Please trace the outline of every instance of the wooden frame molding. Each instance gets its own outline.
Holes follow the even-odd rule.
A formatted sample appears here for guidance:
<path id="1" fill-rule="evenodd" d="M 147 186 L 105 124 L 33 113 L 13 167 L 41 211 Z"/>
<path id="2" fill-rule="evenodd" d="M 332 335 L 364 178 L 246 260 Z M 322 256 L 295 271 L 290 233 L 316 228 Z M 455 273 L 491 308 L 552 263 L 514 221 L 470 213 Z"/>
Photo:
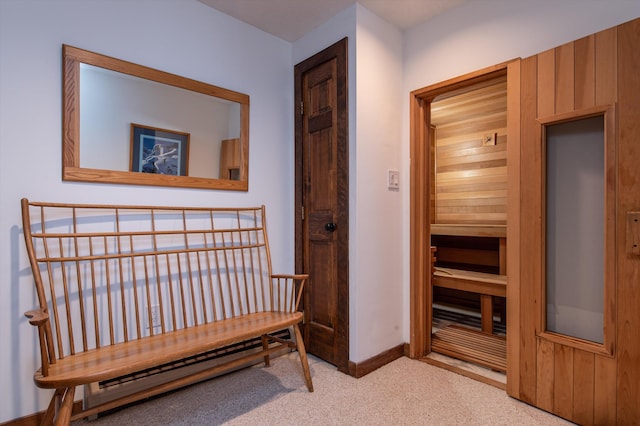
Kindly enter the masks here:
<path id="1" fill-rule="evenodd" d="M 124 184 L 206 189 L 248 191 L 249 161 L 249 123 L 250 99 L 248 95 L 133 63 L 66 45 L 63 45 L 63 91 L 62 180 L 69 181 L 100 183 Z M 80 164 L 80 74 L 81 64 L 86 64 L 177 88 L 228 101 L 237 103 L 240 109 L 240 167 L 238 180 L 190 176 L 180 176 L 133 172 L 126 170 L 109 170 L 85 167 Z"/>
<path id="2" fill-rule="evenodd" d="M 616 221 L 615 215 L 616 191 L 616 127 L 616 110 L 615 105 L 603 105 L 544 117 L 537 119 L 540 126 L 541 137 L 540 142 L 541 158 L 545 158 L 546 146 L 546 126 L 599 116 L 604 118 L 604 146 L 605 174 L 604 178 L 605 192 L 604 255 L 604 293 L 603 302 L 604 340 L 602 344 L 592 342 L 582 339 L 548 331 L 546 327 L 546 303 L 540 303 L 537 313 L 537 337 L 547 341 L 602 355 L 613 357 L 615 349 L 616 297 L 615 267 Z M 542 194 L 546 194 L 544 178 L 545 172 L 545 165 L 542 161 L 540 174 L 537 178 L 541 187 Z M 541 235 L 545 236 L 545 197 L 542 197 L 541 204 L 542 229 L 540 231 Z M 541 301 L 546 301 L 546 289 L 543 281 L 537 291 Z M 546 274 L 544 261 L 542 263 L 541 278 Z M 544 251 L 545 244 L 544 237 L 540 245 Z"/>
<path id="3" fill-rule="evenodd" d="M 508 74 L 510 69 L 515 69 L 513 64 L 519 64 L 519 60 L 502 63 L 410 92 L 410 157 L 411 161 L 410 174 L 410 325 L 410 340 L 409 357 L 420 358 L 430 353 L 431 341 L 431 334 L 428 330 L 428 326 L 431 322 L 431 306 L 432 297 L 429 291 L 431 276 L 430 225 L 432 216 L 430 195 L 432 158 L 431 145 L 432 133 L 429 129 L 430 121 L 430 104 L 438 95 L 460 89 Z M 518 87 L 520 82 L 508 82 L 508 91 Z"/>

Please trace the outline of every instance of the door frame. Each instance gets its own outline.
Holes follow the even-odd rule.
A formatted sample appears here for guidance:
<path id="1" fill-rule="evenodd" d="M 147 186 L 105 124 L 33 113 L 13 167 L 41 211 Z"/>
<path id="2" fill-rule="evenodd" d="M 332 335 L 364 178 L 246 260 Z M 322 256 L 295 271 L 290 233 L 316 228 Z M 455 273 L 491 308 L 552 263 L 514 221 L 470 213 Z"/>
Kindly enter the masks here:
<path id="1" fill-rule="evenodd" d="M 410 334 L 409 357 L 414 358 L 422 358 L 431 352 L 431 334 L 428 330 L 432 320 L 431 273 L 430 228 L 431 218 L 433 214 L 430 194 L 432 159 L 430 123 L 430 103 L 438 95 L 491 79 L 503 74 L 507 74 L 507 130 L 509 143 L 507 148 L 508 164 L 508 178 L 511 183 L 512 172 L 519 174 L 519 167 L 511 167 L 511 160 L 517 153 L 512 150 L 511 146 L 519 147 L 520 67 L 520 59 L 515 59 L 457 77 L 413 91 L 410 95 L 410 263 Z M 511 294 L 518 291 L 518 284 L 510 279 L 507 288 L 507 323 L 517 324 L 517 318 L 512 318 L 517 309 L 509 301 L 519 300 Z M 513 230 L 508 225 L 507 236 L 507 258 L 518 258 L 517 238 L 509 239 Z M 507 336 L 507 354 L 517 343 L 510 327 Z M 511 199 L 513 192 L 511 186 L 508 187 L 508 219 Z M 507 378 L 507 386 L 509 386 L 509 361 L 514 359 L 508 355 Z"/>
<path id="2" fill-rule="evenodd" d="M 340 372 L 349 373 L 349 158 L 348 99 L 348 37 L 341 40 L 299 63 L 294 68 L 295 164 L 295 203 L 294 207 L 295 229 L 295 273 L 304 273 L 303 226 L 303 193 L 306 184 L 303 180 L 303 152 L 302 148 L 303 130 L 301 109 L 302 101 L 302 77 L 305 72 L 325 62 L 335 59 L 337 67 L 337 144 L 337 191 L 339 211 L 334 219 L 341 225 L 337 227 L 338 248 L 336 269 L 338 274 L 337 295 L 337 316 L 336 366 Z M 308 294 L 306 291 L 302 303 L 303 309 L 308 303 Z M 308 339 L 308 327 L 303 327 L 305 334 L 304 338 Z"/>

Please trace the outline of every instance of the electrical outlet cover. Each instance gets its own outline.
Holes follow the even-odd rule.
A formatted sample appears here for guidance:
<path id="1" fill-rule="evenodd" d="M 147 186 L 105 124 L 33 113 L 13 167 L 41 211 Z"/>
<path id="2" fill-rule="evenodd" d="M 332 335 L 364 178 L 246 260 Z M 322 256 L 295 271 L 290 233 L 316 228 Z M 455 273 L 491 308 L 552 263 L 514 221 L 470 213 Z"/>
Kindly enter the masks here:
<path id="1" fill-rule="evenodd" d="M 483 145 L 487 146 L 492 145 L 496 145 L 497 133 L 493 133 L 491 134 L 487 134 L 483 136 Z"/>
<path id="2" fill-rule="evenodd" d="M 161 325 L 160 310 L 159 305 L 153 305 L 150 307 L 151 319 L 151 323 L 149 327 L 149 328 L 153 328 L 160 327 Z"/>

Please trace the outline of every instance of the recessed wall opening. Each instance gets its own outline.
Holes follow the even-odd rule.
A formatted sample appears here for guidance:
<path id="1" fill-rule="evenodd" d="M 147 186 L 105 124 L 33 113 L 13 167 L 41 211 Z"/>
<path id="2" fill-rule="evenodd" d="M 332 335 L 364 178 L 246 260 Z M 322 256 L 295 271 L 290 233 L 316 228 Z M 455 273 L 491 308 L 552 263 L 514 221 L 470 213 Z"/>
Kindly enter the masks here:
<path id="1" fill-rule="evenodd" d="M 430 114 L 431 187 L 429 196 L 431 205 L 430 243 L 434 253 L 432 288 L 432 304 L 431 351 L 477 364 L 495 371 L 506 372 L 506 260 L 507 140 L 507 83 L 505 74 L 440 94 L 431 101 Z"/>
<path id="2" fill-rule="evenodd" d="M 505 63 L 412 92 L 412 290 L 412 327 L 415 326 L 410 355 L 502 388 L 506 386 L 506 336 L 507 330 L 506 305 L 507 142 L 507 81 L 508 67 Z"/>

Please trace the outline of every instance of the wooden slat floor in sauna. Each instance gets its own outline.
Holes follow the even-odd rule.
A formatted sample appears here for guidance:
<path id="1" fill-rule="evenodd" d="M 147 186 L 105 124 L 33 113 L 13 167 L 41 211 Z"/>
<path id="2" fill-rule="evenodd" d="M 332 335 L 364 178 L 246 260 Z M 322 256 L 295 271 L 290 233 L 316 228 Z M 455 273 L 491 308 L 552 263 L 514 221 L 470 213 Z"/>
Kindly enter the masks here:
<path id="1" fill-rule="evenodd" d="M 434 304 L 432 324 L 433 328 L 432 333 L 451 324 L 463 325 L 466 327 L 481 331 L 481 319 L 480 314 L 458 309 L 454 309 L 450 307 L 438 307 L 442 305 Z M 494 334 L 504 336 L 506 335 L 506 324 L 501 323 L 498 317 L 494 317 L 493 326 L 493 330 Z"/>
<path id="2" fill-rule="evenodd" d="M 481 332 L 457 325 L 450 325 L 432 334 L 432 351 L 470 362 L 478 364 L 497 371 L 506 372 L 506 337 Z"/>

